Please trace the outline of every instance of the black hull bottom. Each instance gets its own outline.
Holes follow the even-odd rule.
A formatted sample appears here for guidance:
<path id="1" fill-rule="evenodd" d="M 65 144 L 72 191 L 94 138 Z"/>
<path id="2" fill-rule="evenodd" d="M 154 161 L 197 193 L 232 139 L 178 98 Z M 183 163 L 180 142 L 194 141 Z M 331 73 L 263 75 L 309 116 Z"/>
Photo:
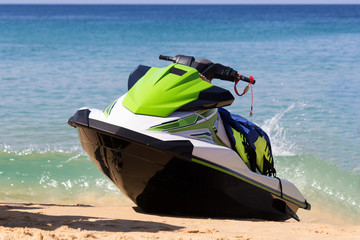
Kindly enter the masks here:
<path id="1" fill-rule="evenodd" d="M 145 212 L 154 213 L 217 217 L 244 218 L 257 218 L 273 220 L 285 220 L 291 217 L 285 202 L 276 199 L 268 192 L 227 174 L 191 161 L 191 157 L 187 156 L 187 151 L 191 151 L 188 141 L 162 142 L 166 149 L 160 149 L 156 147 L 161 145 L 157 140 L 143 135 L 148 143 L 144 144 L 128 139 L 129 134 L 133 133 L 136 139 L 140 134 L 126 129 L 126 135 L 117 130 L 117 135 L 77 125 L 82 145 L 93 161 L 99 168 L 116 186 Z M 183 150 L 174 150 L 179 144 L 183 146 Z"/>

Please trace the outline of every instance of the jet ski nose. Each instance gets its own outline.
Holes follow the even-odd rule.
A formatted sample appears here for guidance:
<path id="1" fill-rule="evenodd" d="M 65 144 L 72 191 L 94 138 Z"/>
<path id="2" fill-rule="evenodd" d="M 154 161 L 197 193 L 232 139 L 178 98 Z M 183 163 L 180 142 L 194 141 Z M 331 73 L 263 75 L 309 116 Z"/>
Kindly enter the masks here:
<path id="1" fill-rule="evenodd" d="M 69 118 L 67 123 L 71 126 L 75 128 L 76 128 L 76 125 L 74 121 L 74 117 L 73 116 Z"/>
<path id="2" fill-rule="evenodd" d="M 89 126 L 89 118 L 90 110 L 88 109 L 81 109 L 77 111 L 73 116 L 69 118 L 68 123 L 71 126 L 76 128 L 78 126 L 76 125 Z"/>

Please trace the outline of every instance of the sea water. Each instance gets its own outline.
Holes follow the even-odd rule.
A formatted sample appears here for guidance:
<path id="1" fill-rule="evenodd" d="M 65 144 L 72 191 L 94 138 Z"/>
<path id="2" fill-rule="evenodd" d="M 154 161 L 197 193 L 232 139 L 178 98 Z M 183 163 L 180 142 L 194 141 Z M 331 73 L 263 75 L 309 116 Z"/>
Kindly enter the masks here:
<path id="1" fill-rule="evenodd" d="M 67 125 L 67 120 L 81 107 L 86 106 L 104 109 L 110 102 L 126 92 L 128 74 L 139 64 L 162 67 L 168 63 L 158 60 L 158 54 L 169 55 L 184 54 L 208 59 L 233 67 L 246 76 L 253 75 L 257 81 L 254 87 L 254 115 L 249 119 L 262 127 L 269 135 L 272 142 L 278 176 L 289 180 L 297 186 L 310 203 L 329 212 L 335 212 L 351 221 L 360 222 L 360 5 L 180 5 L 0 5 L 0 202 L 26 202 L 109 205 L 130 204 L 129 200 L 98 170 L 82 149 L 75 129 Z M 242 97 L 238 97 L 228 110 L 248 118 L 251 98 L 250 92 Z M 234 84 L 213 80 L 215 84 L 231 90 Z M 239 84 L 240 91 L 246 84 Z"/>

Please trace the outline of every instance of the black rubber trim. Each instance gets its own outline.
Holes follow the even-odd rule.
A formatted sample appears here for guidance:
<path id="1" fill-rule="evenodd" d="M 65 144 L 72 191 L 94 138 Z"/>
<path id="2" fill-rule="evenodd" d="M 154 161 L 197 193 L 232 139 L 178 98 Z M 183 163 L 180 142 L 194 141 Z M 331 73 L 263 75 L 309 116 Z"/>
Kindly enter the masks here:
<path id="1" fill-rule="evenodd" d="M 172 69 L 171 67 L 170 73 L 175 74 L 181 76 L 185 74 L 186 73 L 188 72 L 186 71 L 184 71 L 184 70 L 173 67 Z"/>
<path id="2" fill-rule="evenodd" d="M 68 123 L 70 125 L 74 127 L 76 127 L 76 124 L 84 126 L 89 126 L 89 118 L 90 110 L 88 109 L 84 109 L 82 110 L 78 110 L 73 116 L 69 118 Z"/>
<path id="3" fill-rule="evenodd" d="M 144 76 L 151 67 L 150 66 L 140 65 L 139 64 L 130 74 L 128 80 L 128 90 L 130 90 L 136 83 L 140 78 Z"/>

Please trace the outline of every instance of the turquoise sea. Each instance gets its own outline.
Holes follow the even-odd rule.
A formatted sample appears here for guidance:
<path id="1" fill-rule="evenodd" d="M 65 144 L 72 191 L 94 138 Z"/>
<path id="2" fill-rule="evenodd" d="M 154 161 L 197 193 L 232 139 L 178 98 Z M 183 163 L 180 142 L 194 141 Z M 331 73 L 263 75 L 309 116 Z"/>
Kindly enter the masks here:
<path id="1" fill-rule="evenodd" d="M 336 214 L 353 222 L 360 222 L 360 5 L 107 5 L 0 5 L 0 202 L 29 202 L 66 204 L 125 205 L 130 203 L 101 173 L 82 150 L 75 129 L 67 125 L 67 120 L 80 107 L 87 106 L 103 109 L 113 100 L 126 92 L 128 75 L 137 64 L 165 67 L 166 63 L 158 60 L 158 54 L 169 55 L 184 54 L 212 60 L 237 69 L 244 75 L 253 75 L 257 81 L 254 87 L 254 116 L 250 119 L 267 131 L 272 142 L 278 176 L 292 181 L 302 192 L 313 207 Z M 247 118 L 250 107 L 250 94 L 238 98 L 228 109 Z M 218 86 L 232 89 L 232 84 L 217 81 Z"/>

